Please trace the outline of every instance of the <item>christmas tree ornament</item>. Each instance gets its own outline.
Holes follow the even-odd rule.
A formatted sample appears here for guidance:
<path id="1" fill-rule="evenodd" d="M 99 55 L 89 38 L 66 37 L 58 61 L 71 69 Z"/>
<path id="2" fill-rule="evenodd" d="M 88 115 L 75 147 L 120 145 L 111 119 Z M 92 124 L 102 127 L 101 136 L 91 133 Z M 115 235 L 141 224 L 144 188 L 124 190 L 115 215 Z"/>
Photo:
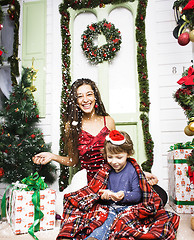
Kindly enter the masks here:
<path id="1" fill-rule="evenodd" d="M 194 42 L 194 28 L 191 32 L 190 30 L 189 37 L 191 42 Z"/>
<path id="2" fill-rule="evenodd" d="M 3 28 L 3 24 L 0 24 L 0 30 L 4 29 Z"/>
<path id="3" fill-rule="evenodd" d="M 16 11 L 15 10 L 15 6 L 12 4 L 9 5 L 9 10 L 12 12 Z"/>
<path id="4" fill-rule="evenodd" d="M 193 28 L 194 24 L 194 10 L 193 12 L 194 4 L 194 0 L 189 0 L 191 1 L 185 0 L 176 0 L 174 3 L 173 7 L 175 15 L 175 20 L 177 24 L 173 32 L 173 36 L 177 39 L 180 37 L 179 41 L 178 42 L 181 46 L 185 46 L 186 45 L 189 43 L 188 38 L 188 36 L 182 36 L 180 35 L 186 32 L 190 32 Z M 192 39 L 192 35 L 191 33 L 191 37 Z M 190 40 L 191 42 L 191 39 Z"/>
<path id="5" fill-rule="evenodd" d="M 192 131 L 194 135 L 194 122 L 190 122 L 188 126 L 190 131 Z"/>
<path id="6" fill-rule="evenodd" d="M 189 129 L 189 126 L 186 126 L 184 129 L 184 133 L 188 136 L 193 136 L 194 134 L 194 132 Z"/>
<path id="7" fill-rule="evenodd" d="M 0 177 L 1 179 L 4 175 L 4 170 L 1 166 L 0 171 Z"/>
<path id="8" fill-rule="evenodd" d="M 187 45 L 190 41 L 189 34 L 188 32 L 186 32 L 182 33 L 178 38 L 178 41 L 179 45 L 183 46 Z"/>

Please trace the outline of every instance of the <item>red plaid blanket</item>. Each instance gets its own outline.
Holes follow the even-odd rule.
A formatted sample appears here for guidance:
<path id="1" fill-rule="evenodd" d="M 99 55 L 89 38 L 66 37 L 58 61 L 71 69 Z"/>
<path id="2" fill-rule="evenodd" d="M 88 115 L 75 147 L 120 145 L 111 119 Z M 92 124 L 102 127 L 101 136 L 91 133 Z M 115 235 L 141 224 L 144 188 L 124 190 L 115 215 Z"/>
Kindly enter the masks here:
<path id="1" fill-rule="evenodd" d="M 129 158 L 138 173 L 140 186 L 143 193 L 143 198 L 142 202 L 136 205 L 130 206 L 118 215 L 116 219 L 115 219 L 111 228 L 111 233 L 108 240 L 118 239 L 122 240 L 147 239 L 160 239 L 171 240 L 176 239 L 176 234 L 178 227 L 180 218 L 175 214 L 164 210 L 164 208 L 161 200 L 157 193 L 152 189 L 146 179 L 144 174 L 135 160 L 136 159 Z M 84 239 L 96 228 L 102 225 L 108 215 L 108 207 L 99 203 L 100 195 L 98 194 L 99 190 L 106 188 L 107 184 L 110 167 L 106 164 L 95 176 L 89 185 L 73 193 L 65 194 L 64 197 L 64 206 L 63 219 L 61 223 L 61 229 L 57 238 L 58 239 L 70 238 L 71 239 Z"/>

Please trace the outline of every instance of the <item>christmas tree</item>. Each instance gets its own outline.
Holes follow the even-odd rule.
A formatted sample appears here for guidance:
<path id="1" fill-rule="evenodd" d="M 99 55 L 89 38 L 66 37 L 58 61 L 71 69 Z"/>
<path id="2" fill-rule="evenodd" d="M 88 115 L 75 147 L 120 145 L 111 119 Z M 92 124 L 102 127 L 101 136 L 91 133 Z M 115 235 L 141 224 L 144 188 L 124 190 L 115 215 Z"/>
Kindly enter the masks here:
<path id="1" fill-rule="evenodd" d="M 33 163 L 32 158 L 35 154 L 45 151 L 50 151 L 51 145 L 45 143 L 41 130 L 36 125 L 39 121 L 39 111 L 32 92 L 36 89 L 32 85 L 33 79 L 35 78 L 36 72 L 31 68 L 23 68 L 22 76 L 19 84 L 15 85 L 9 99 L 5 102 L 5 106 L 1 112 L 0 135 L 0 182 L 10 183 L 19 181 L 37 171 L 39 175 L 45 177 L 45 182 L 52 183 L 55 179 L 55 174 L 56 166 L 50 163 L 45 165 L 37 165 Z"/>

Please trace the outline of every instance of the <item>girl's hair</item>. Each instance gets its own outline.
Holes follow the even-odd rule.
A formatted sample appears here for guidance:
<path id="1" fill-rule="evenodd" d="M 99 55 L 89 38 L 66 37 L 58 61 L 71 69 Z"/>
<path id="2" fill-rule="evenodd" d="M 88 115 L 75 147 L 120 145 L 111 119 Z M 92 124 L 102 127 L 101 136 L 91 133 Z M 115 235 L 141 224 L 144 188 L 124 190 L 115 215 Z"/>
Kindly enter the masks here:
<path id="1" fill-rule="evenodd" d="M 133 148 L 133 143 L 130 137 L 126 132 L 122 131 L 119 132 L 125 137 L 125 141 L 124 143 L 120 145 L 116 145 L 112 143 L 109 141 L 105 140 L 104 147 L 104 156 L 106 160 L 107 158 L 107 152 L 111 154 L 117 154 L 125 152 L 130 156 L 134 154 L 135 152 Z"/>
<path id="2" fill-rule="evenodd" d="M 69 97 L 67 103 L 67 109 L 65 113 L 65 118 L 64 120 L 66 124 L 65 129 L 66 146 L 68 149 L 68 153 L 69 157 L 74 159 L 78 159 L 78 137 L 81 131 L 82 123 L 83 112 L 82 111 L 79 107 L 77 101 L 77 90 L 80 86 L 85 85 L 90 85 L 94 93 L 95 101 L 96 105 L 97 103 L 97 108 L 95 108 L 95 113 L 100 116 L 107 116 L 109 115 L 106 111 L 103 103 L 101 99 L 100 93 L 94 81 L 91 80 L 86 78 L 82 78 L 75 81 L 72 85 L 70 90 Z"/>

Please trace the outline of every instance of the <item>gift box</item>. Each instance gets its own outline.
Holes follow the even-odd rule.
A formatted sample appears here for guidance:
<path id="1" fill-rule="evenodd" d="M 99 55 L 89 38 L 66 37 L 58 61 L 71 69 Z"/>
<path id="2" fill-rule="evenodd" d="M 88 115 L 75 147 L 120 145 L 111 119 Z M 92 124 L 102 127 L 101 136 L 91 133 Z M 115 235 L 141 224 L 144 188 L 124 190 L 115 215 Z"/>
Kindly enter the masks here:
<path id="1" fill-rule="evenodd" d="M 190 154 L 192 150 L 193 149 L 174 149 L 176 150 L 169 151 L 168 154 L 168 178 L 169 200 L 169 205 L 178 213 L 194 213 L 194 192 L 193 187 L 189 178 L 187 174 L 188 169 L 187 158 Z"/>
<path id="2" fill-rule="evenodd" d="M 9 205 L 7 215 L 8 222 L 9 222 L 15 234 L 27 233 L 29 229 L 32 225 L 36 219 L 35 212 L 35 207 L 32 201 L 32 197 L 34 193 L 34 191 L 17 190 L 11 189 L 10 188 L 9 199 Z M 40 201 L 40 209 L 43 214 L 44 214 L 43 218 L 40 219 L 40 222 L 37 230 L 42 230 L 53 229 L 55 226 L 55 190 L 54 190 L 47 188 L 47 189 L 39 191 Z"/>

